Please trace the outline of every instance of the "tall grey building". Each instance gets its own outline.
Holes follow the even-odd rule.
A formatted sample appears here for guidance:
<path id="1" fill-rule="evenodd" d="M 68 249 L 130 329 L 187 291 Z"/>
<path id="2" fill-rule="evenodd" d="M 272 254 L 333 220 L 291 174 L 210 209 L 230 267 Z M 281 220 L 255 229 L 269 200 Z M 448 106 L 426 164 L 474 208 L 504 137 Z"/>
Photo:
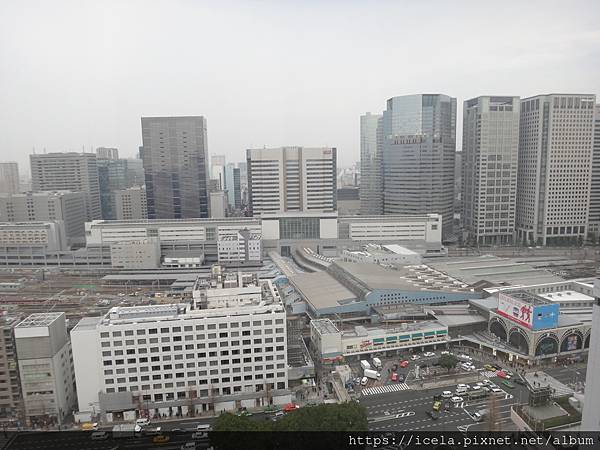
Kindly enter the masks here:
<path id="1" fill-rule="evenodd" d="M 118 150 L 117 148 L 102 147 L 98 147 L 96 150 L 96 155 L 98 159 L 111 159 L 115 160 L 119 159 L 119 155 Z"/>
<path id="2" fill-rule="evenodd" d="M 209 217 L 208 184 L 208 163 L 206 118 L 199 116 L 190 116 L 188 117 L 145 117 L 141 118 L 143 145 L 141 150 L 145 176 L 146 191 L 148 206 L 148 218 L 153 219 Z"/>
<path id="3" fill-rule="evenodd" d="M 0 418 L 5 419 L 9 418 L 13 419 L 22 416 L 21 394 L 14 337 L 14 327 L 20 322 L 19 318 L 15 316 L 3 315 L 0 319 L 0 366 L 2 369 L 0 372 L 0 399 Z"/>
<path id="4" fill-rule="evenodd" d="M 84 192 L 57 191 L 55 192 L 31 192 L 19 194 L 0 194 L 0 222 L 18 222 L 49 221 L 62 222 L 64 226 L 64 231 L 69 245 L 85 243 L 86 199 Z"/>
<path id="5" fill-rule="evenodd" d="M 227 192 L 227 199 L 229 207 L 232 209 L 238 210 L 241 209 L 241 190 L 240 169 L 235 167 L 233 163 L 226 164 L 224 173 L 225 175 L 225 185 L 224 187 Z"/>
<path id="6" fill-rule="evenodd" d="M 468 240 L 474 244 L 493 245 L 507 245 L 512 243 L 514 238 L 519 135 L 519 97 L 482 96 L 465 101 L 463 109 L 462 196 L 463 209 L 461 217 Z"/>
<path id="7" fill-rule="evenodd" d="M 592 168 L 589 215 L 588 222 L 588 232 L 596 238 L 600 237 L 600 104 L 596 104 L 594 108 L 594 130 L 593 147 Z"/>
<path id="8" fill-rule="evenodd" d="M 249 202 L 250 209 L 253 214 L 295 211 L 318 212 L 331 212 L 337 210 L 336 194 L 337 190 L 336 169 L 336 149 L 327 147 L 319 148 L 289 147 L 266 149 L 247 149 L 247 158 Z"/>
<path id="9" fill-rule="evenodd" d="M 30 155 L 32 186 L 32 191 L 59 191 L 66 190 L 85 193 L 86 198 L 86 216 L 87 220 L 101 219 L 100 195 L 98 171 L 96 155 L 88 153 L 50 153 L 38 155 Z"/>
<path id="10" fill-rule="evenodd" d="M 521 100 L 520 117 L 519 169 L 518 174 L 516 216 L 517 238 L 524 244 L 555 245 L 574 243 L 586 236 L 590 198 L 591 171 L 593 150 L 593 119 L 595 96 L 590 94 L 547 94 Z"/>
<path id="11" fill-rule="evenodd" d="M 0 193 L 17 193 L 20 191 L 19 184 L 19 177 L 18 164 L 15 162 L 0 162 Z"/>
<path id="12" fill-rule="evenodd" d="M 114 219 L 121 220 L 140 220 L 147 219 L 147 205 L 146 192 L 144 186 L 133 186 L 131 188 L 120 190 L 114 192 L 115 215 Z"/>
<path id="13" fill-rule="evenodd" d="M 98 159 L 97 163 L 98 167 L 102 218 L 110 220 L 117 218 L 116 207 L 116 192 L 122 190 L 135 186 L 142 186 L 145 182 L 145 178 L 142 159 Z"/>
<path id="14" fill-rule="evenodd" d="M 444 239 L 452 235 L 454 204 L 454 176 L 456 144 L 456 99 L 445 95 L 437 94 L 419 94 L 389 98 L 382 120 L 381 150 L 383 170 L 383 213 L 403 215 L 437 213 L 442 215 L 443 225 L 442 231 Z"/>
<path id="15" fill-rule="evenodd" d="M 378 215 L 382 213 L 383 209 L 382 178 L 381 153 L 378 147 L 378 130 L 382 131 L 381 125 L 382 115 L 367 113 L 360 117 L 360 171 L 361 175 L 360 182 L 360 211 L 362 215 Z"/>

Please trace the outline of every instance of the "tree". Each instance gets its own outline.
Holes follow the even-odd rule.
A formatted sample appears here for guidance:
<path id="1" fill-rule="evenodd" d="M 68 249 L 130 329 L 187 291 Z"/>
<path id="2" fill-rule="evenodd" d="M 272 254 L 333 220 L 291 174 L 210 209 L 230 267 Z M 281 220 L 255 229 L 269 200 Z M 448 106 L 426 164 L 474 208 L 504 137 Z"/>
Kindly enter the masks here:
<path id="1" fill-rule="evenodd" d="M 356 402 L 348 402 L 340 404 L 325 404 L 312 407 L 301 408 L 288 414 L 273 425 L 275 431 L 332 431 L 353 432 L 368 431 L 368 426 L 367 417 L 365 408 Z"/>
<path id="2" fill-rule="evenodd" d="M 444 354 L 442 355 L 441 355 L 438 362 L 441 367 L 445 368 L 449 373 L 451 369 L 452 369 L 456 367 L 458 360 L 454 355 L 448 354 Z"/>

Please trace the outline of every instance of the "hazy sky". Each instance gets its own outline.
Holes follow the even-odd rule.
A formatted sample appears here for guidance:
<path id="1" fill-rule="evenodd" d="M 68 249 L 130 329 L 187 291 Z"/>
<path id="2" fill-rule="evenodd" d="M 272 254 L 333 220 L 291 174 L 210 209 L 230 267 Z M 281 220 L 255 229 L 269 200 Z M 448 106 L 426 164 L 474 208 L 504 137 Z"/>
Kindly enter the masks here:
<path id="1" fill-rule="evenodd" d="M 28 170 L 28 157 L 34 146 L 39 151 L 62 151 L 103 146 L 117 146 L 123 156 L 133 156 L 141 142 L 141 115 L 205 115 L 208 123 L 209 153 L 225 153 L 229 160 L 242 161 L 246 147 L 286 145 L 336 146 L 341 164 L 348 165 L 359 158 L 359 116 L 366 111 L 380 112 L 390 96 L 417 93 L 442 93 L 457 97 L 461 117 L 463 99 L 488 94 L 527 96 L 553 92 L 600 93 L 600 1 L 588 1 L 388 1 L 214 1 L 59 1 L 0 1 L 0 160 L 16 160 Z M 461 124 L 456 130 L 460 143 Z"/>

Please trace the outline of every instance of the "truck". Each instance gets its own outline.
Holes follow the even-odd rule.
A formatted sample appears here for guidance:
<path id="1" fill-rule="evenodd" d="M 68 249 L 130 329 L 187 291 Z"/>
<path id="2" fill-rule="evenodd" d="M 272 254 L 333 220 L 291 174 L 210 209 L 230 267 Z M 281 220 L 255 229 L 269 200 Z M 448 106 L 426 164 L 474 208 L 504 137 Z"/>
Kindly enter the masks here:
<path id="1" fill-rule="evenodd" d="M 365 370 L 372 368 L 369 362 L 365 360 L 361 360 L 360 364 L 362 369 Z"/>
<path id="2" fill-rule="evenodd" d="M 138 425 L 131 423 L 121 424 L 115 425 L 112 429 L 112 434 L 113 438 L 121 438 L 136 437 L 141 434 L 142 428 Z"/>
<path id="3" fill-rule="evenodd" d="M 374 370 L 370 369 L 365 369 L 364 372 L 364 376 L 371 379 L 379 379 L 381 376 L 382 375 L 378 372 Z"/>
<path id="4" fill-rule="evenodd" d="M 378 369 L 382 367 L 382 363 L 380 359 L 376 357 L 372 360 L 375 368 L 379 368 Z"/>

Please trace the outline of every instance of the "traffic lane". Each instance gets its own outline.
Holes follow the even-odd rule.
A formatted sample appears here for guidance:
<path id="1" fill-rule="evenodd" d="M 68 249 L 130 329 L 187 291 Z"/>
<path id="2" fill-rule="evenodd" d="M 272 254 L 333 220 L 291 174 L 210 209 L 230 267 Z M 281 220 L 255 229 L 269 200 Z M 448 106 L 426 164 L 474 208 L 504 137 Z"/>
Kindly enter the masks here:
<path id="1" fill-rule="evenodd" d="M 578 382 L 586 382 L 587 368 L 585 367 L 581 368 L 565 366 L 560 367 L 552 368 L 545 368 L 543 371 L 564 384 Z"/>
<path id="2" fill-rule="evenodd" d="M 393 418 L 387 421 L 373 422 L 369 424 L 369 430 L 390 431 L 418 430 L 419 429 L 434 429 L 448 431 L 454 430 L 459 424 L 468 424 L 473 422 L 470 416 L 463 409 L 457 409 L 446 412 L 442 412 L 435 420 L 428 416 L 425 410 L 415 411 L 415 414 L 411 416 L 405 416 L 397 419 Z"/>

